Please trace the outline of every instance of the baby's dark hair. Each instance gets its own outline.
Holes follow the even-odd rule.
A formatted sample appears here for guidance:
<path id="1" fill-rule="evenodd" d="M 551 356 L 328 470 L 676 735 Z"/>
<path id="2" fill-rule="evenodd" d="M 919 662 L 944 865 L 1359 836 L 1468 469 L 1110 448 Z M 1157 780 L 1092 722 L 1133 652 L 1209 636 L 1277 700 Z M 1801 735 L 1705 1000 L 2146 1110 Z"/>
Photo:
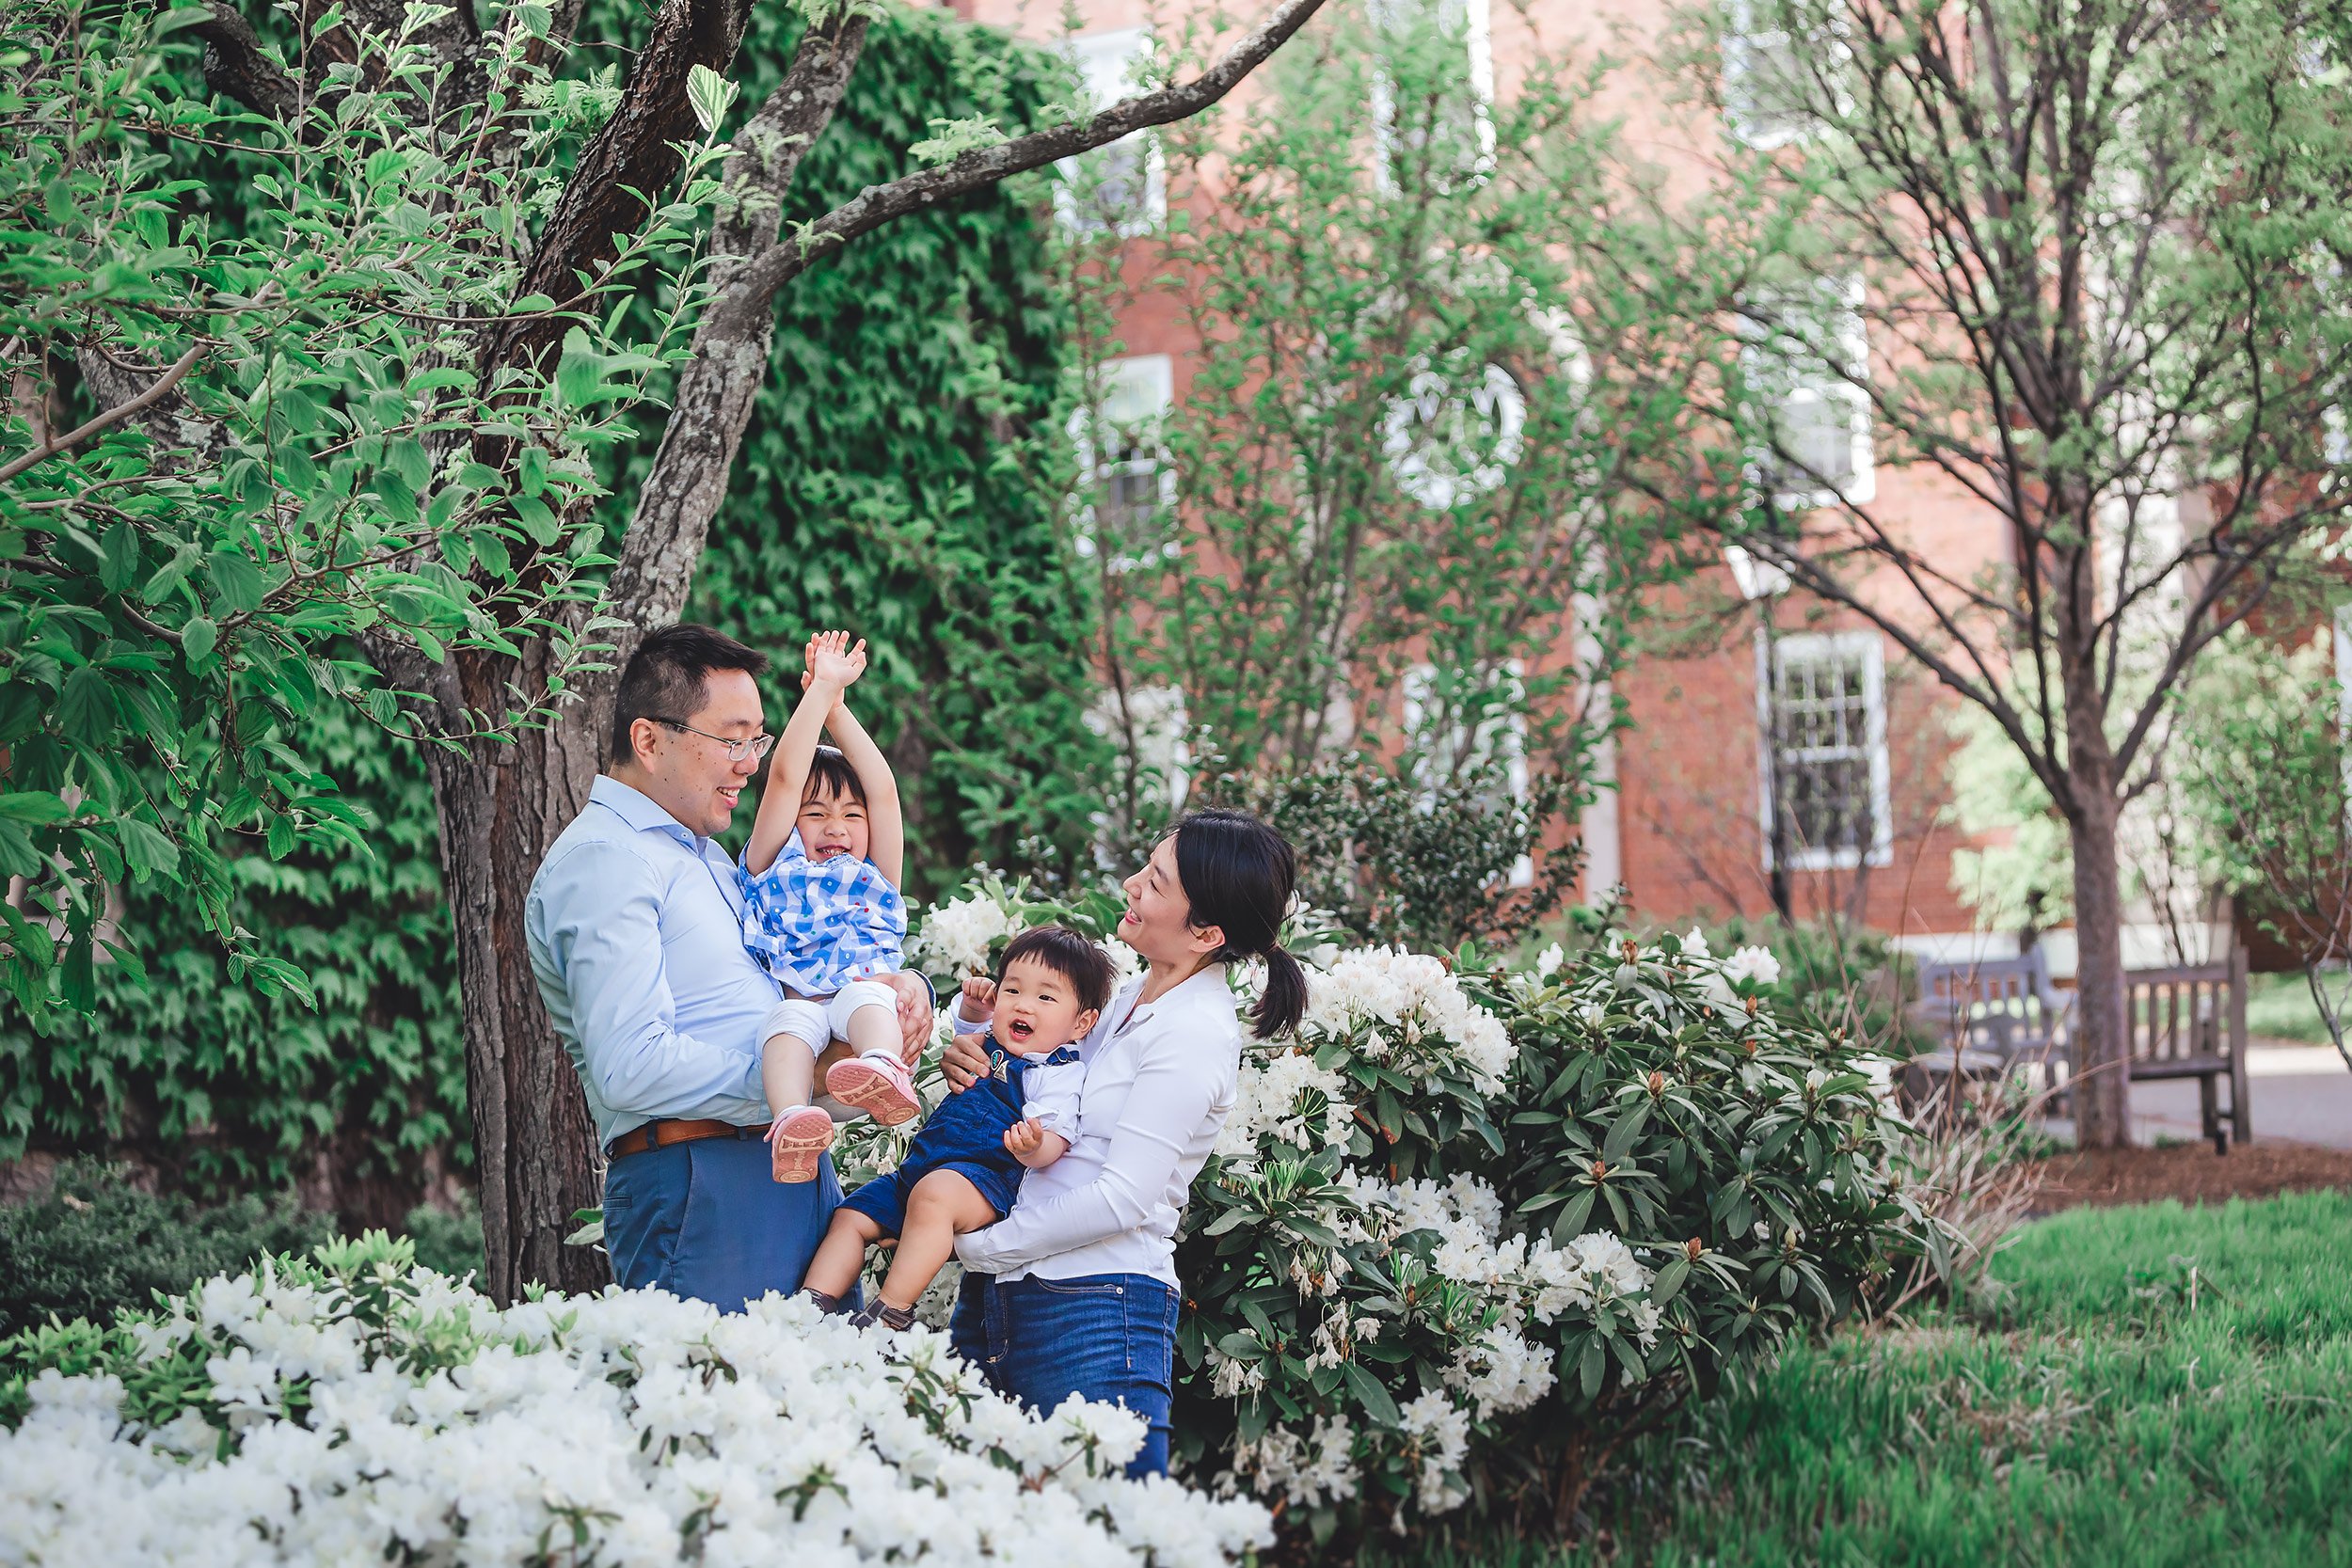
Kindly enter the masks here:
<path id="1" fill-rule="evenodd" d="M 838 748 L 820 743 L 816 748 L 803 786 L 803 801 L 824 798 L 852 800 L 861 805 L 866 804 L 866 798 L 855 769 Z"/>
<path id="2" fill-rule="evenodd" d="M 1044 925 L 1027 928 L 1012 938 L 995 974 L 999 984 L 1014 960 L 1025 958 L 1040 962 L 1065 979 L 1073 989 L 1083 1010 L 1099 1012 L 1109 1004 L 1115 985 L 1115 972 L 1108 955 L 1096 943 L 1077 931 L 1059 925 Z"/>

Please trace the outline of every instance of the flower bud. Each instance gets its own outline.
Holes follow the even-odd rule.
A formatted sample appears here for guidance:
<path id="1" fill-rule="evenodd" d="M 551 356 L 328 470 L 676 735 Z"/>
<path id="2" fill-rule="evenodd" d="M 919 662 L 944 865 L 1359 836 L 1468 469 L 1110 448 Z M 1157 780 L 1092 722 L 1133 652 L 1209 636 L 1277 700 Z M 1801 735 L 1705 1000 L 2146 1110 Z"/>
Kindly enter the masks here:
<path id="1" fill-rule="evenodd" d="M 1691 1261 L 1696 1262 L 1705 1249 L 1701 1238 L 1692 1237 L 1684 1244 L 1685 1257 Z"/>
<path id="2" fill-rule="evenodd" d="M 1607 1176 L 1609 1168 L 1601 1159 L 1597 1158 L 1591 1162 L 1590 1173 L 1595 1180 L 1601 1180 Z"/>
<path id="3" fill-rule="evenodd" d="M 1647 1092 L 1654 1098 L 1661 1094 L 1665 1085 L 1665 1076 L 1662 1071 L 1654 1069 L 1647 1075 Z"/>
<path id="4" fill-rule="evenodd" d="M 1758 1015 L 1758 1000 L 1756 996 L 1750 994 L 1742 998 L 1747 1015 L 1752 1021 Z"/>

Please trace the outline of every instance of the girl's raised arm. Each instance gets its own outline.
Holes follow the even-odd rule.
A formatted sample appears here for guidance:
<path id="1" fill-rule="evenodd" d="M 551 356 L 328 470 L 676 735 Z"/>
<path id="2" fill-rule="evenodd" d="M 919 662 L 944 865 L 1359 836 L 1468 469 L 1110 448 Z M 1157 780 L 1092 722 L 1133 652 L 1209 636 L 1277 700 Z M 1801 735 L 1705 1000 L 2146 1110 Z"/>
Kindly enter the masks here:
<path id="1" fill-rule="evenodd" d="M 850 712 L 844 699 L 834 702 L 828 722 L 833 737 L 855 773 L 866 798 L 870 859 L 894 887 L 903 886 L 903 814 L 894 774 L 884 754 Z"/>
<path id="2" fill-rule="evenodd" d="M 763 792 L 745 856 L 745 867 L 755 876 L 769 868 L 791 835 L 799 814 L 802 796 L 828 715 L 864 666 L 864 642 L 849 651 L 847 632 L 829 631 L 811 638 L 804 650 L 804 663 L 810 674 L 800 700 L 772 753 L 768 783 Z M 855 670 L 843 680 L 842 673 L 853 659 Z"/>

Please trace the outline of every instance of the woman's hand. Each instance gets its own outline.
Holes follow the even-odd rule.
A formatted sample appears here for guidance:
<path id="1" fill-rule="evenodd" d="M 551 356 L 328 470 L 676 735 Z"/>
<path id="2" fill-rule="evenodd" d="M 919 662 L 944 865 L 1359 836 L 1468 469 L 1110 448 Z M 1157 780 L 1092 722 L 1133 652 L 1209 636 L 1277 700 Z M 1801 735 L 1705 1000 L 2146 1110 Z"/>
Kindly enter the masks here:
<path id="1" fill-rule="evenodd" d="M 919 975 L 902 970 L 886 976 L 885 981 L 897 994 L 898 1021 L 902 1031 L 901 1057 L 906 1066 L 913 1068 L 932 1033 L 934 1013 L 930 990 Z"/>
<path id="2" fill-rule="evenodd" d="M 989 1075 L 990 1062 L 982 1035 L 954 1037 L 943 1054 L 942 1065 L 951 1089 L 959 1093 Z"/>

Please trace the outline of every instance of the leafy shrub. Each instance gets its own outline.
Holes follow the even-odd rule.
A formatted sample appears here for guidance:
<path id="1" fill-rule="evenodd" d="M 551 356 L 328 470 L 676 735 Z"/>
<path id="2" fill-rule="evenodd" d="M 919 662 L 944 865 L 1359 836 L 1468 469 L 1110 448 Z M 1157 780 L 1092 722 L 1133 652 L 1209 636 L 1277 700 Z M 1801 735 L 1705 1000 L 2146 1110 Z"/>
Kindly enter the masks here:
<path id="1" fill-rule="evenodd" d="M 208 1208 L 183 1196 L 155 1196 L 134 1187 L 119 1168 L 87 1160 L 63 1165 L 50 1194 L 40 1201 L 18 1208 L 0 1208 L 0 1337 L 57 1318 L 106 1320 L 119 1308 L 143 1308 L 207 1275 L 246 1268 L 260 1257 L 309 1248 L 334 1234 L 333 1217 L 303 1210 L 291 1196 L 268 1200 L 248 1194 Z"/>
<path id="2" fill-rule="evenodd" d="M 1769 967 L 1750 958 L 1745 966 L 1758 979 L 1757 995 L 1820 1032 L 1865 1043 L 1882 1054 L 1901 1058 L 1933 1047 L 1936 1040 L 1911 1019 L 1908 1008 L 1917 990 L 1912 960 L 1883 935 L 1837 922 L 1793 924 L 1736 918 L 1701 933 L 1702 940 L 1717 952 L 1769 954 Z"/>
<path id="3" fill-rule="evenodd" d="M 1717 960 L 1701 942 L 1668 935 L 1648 946 L 1615 940 L 1571 958 L 1555 947 L 1527 969 L 1456 974 L 1446 959 L 1386 949 L 1350 949 L 1310 974 L 1311 1002 L 1297 1039 L 1249 1046 L 1237 1106 L 1193 1191 L 1177 1259 L 1184 1291 L 1174 1436 L 1186 1471 L 1279 1502 L 1319 1539 L 1377 1527 L 1406 1529 L 1467 1504 L 1564 1517 L 1617 1446 L 1809 1329 L 1845 1318 L 1890 1270 L 1893 1252 L 1930 1244 L 1932 1229 L 1898 1170 L 1897 1135 L 1855 1042 L 1780 1016 L 1742 956 Z M 915 950 L 986 952 L 982 931 L 1011 928 L 1035 907 L 1002 908 L 1019 890 L 992 878 L 935 913 Z"/>
<path id="4" fill-rule="evenodd" d="M 454 1211 L 428 1204 L 416 1207 L 405 1219 L 402 1228 L 412 1244 L 418 1265 L 458 1280 L 480 1273 L 485 1265 L 484 1231 L 478 1199 L 469 1191 Z"/>
<path id="5" fill-rule="evenodd" d="M 1 1380 L 0 1558 L 51 1562 L 416 1560 L 492 1563 L 707 1561 L 1152 1561 L 1173 1568 L 1223 1563 L 1268 1539 L 1265 1511 L 1117 1474 L 1144 1436 L 1140 1420 L 1115 1407 L 1074 1401 L 1037 1417 L 991 1393 L 938 1334 L 862 1332 L 801 1302 L 771 1298 L 735 1317 L 654 1291 L 529 1300 L 502 1311 L 469 1288 L 415 1266 L 411 1244 L 377 1234 L 201 1284 L 158 1312 L 38 1330 L 8 1343 Z"/>

